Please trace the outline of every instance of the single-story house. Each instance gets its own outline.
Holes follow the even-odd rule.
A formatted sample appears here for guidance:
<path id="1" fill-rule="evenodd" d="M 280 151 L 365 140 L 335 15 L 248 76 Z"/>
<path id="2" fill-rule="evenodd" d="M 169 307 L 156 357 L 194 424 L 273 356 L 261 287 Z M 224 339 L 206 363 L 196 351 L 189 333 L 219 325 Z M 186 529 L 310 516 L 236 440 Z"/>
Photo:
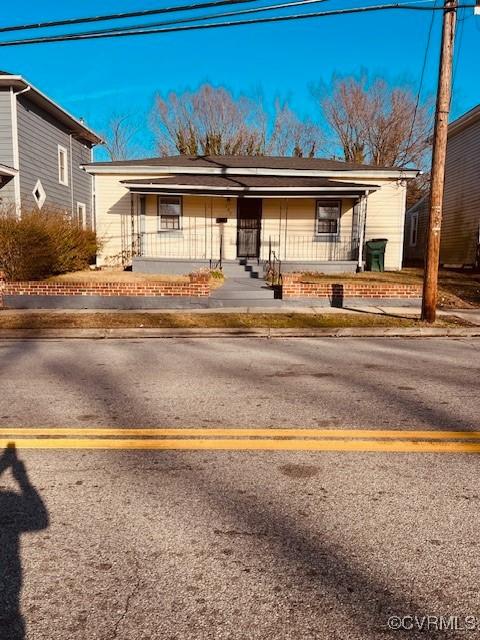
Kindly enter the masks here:
<path id="1" fill-rule="evenodd" d="M 133 269 L 172 273 L 181 273 L 204 266 L 214 267 L 229 261 L 250 260 L 266 263 L 274 257 L 281 261 L 282 271 L 315 270 L 338 272 L 353 271 L 364 264 L 366 239 L 388 238 L 385 260 L 386 270 L 400 270 L 402 265 L 406 193 L 406 182 L 419 174 L 417 170 L 360 165 L 319 158 L 222 156 L 183 156 L 91 163 L 82 166 L 94 179 L 97 232 L 104 244 L 97 264 L 133 263 Z"/>
<path id="2" fill-rule="evenodd" d="M 480 105 L 449 124 L 445 176 L 442 229 L 440 247 L 440 262 L 443 266 L 470 267 L 480 265 Z M 412 264 L 423 262 L 426 244 L 429 207 L 429 198 L 426 196 L 409 209 L 406 215 L 405 252 L 405 263 Z"/>

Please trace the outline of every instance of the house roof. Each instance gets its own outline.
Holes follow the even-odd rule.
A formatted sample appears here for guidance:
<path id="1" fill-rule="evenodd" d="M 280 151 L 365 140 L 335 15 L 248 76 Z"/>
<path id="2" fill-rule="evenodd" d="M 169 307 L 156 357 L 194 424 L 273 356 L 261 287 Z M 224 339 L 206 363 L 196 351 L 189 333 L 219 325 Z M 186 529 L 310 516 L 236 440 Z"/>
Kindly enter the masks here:
<path id="1" fill-rule="evenodd" d="M 268 194 L 275 195 L 291 195 L 298 194 L 314 196 L 326 192 L 355 195 L 376 190 L 379 186 L 361 183 L 336 181 L 325 178 L 312 177 L 248 175 L 244 176 L 229 176 L 197 174 L 171 174 L 166 176 L 148 179 L 126 180 L 121 181 L 130 191 L 148 193 L 207 193 L 223 195 L 232 195 L 250 193 L 254 195 Z"/>
<path id="2" fill-rule="evenodd" d="M 40 107 L 60 122 L 78 137 L 85 140 L 93 145 L 102 143 L 101 137 L 83 123 L 82 121 L 71 114 L 43 93 L 28 81 L 20 75 L 13 74 L 5 71 L 0 71 L 0 87 L 12 87 L 21 91 L 26 90 L 29 100 Z"/>
<path id="3" fill-rule="evenodd" d="M 305 170 L 347 170 L 364 169 L 373 170 L 392 169 L 392 167 L 379 167 L 374 165 L 350 163 L 342 161 L 323 158 L 290 157 L 280 156 L 247 156 L 243 155 L 233 156 L 211 155 L 198 156 L 188 155 L 178 155 L 174 156 L 157 157 L 131 160 L 123 160 L 107 162 L 98 162 L 92 163 L 88 166 L 150 166 L 167 167 L 174 166 L 179 167 L 228 169 L 251 168 L 259 168 Z"/>
<path id="4" fill-rule="evenodd" d="M 455 120 L 450 123 L 448 129 L 448 134 L 451 135 L 455 134 L 459 132 L 465 128 L 479 121 L 480 121 L 480 105 L 476 106 Z"/>
<path id="5" fill-rule="evenodd" d="M 390 167 L 381 167 L 351 163 L 323 158 L 311 158 L 256 156 L 206 156 L 178 155 L 172 156 L 147 158 L 141 159 L 90 163 L 82 165 L 87 172 L 93 174 L 138 175 L 144 178 L 146 175 L 157 176 L 168 174 L 177 174 L 244 175 L 324 177 L 328 178 L 339 177 L 353 177 L 399 179 L 410 179 L 418 176 L 419 170 Z"/>

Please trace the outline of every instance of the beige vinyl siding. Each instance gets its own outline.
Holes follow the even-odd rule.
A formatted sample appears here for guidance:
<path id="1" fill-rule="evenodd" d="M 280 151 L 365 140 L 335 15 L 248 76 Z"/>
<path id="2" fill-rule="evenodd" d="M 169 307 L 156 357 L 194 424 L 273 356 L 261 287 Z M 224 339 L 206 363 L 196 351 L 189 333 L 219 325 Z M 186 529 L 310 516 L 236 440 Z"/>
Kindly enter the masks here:
<path id="1" fill-rule="evenodd" d="M 386 179 L 378 179 L 361 180 L 362 183 L 380 186 L 380 189 L 371 192 L 367 198 L 367 207 L 365 231 L 365 241 L 377 238 L 388 238 L 385 257 L 385 270 L 398 270 L 402 269 L 406 199 L 406 180 Z"/>
<path id="2" fill-rule="evenodd" d="M 261 243 L 261 259 L 268 259 L 269 244 L 281 260 L 313 260 L 329 255 L 325 245 L 330 242 L 332 246 L 335 238 L 337 242 L 350 242 L 352 235 L 353 213 L 354 200 L 350 199 L 340 199 L 341 211 L 338 235 L 333 238 L 316 235 L 316 198 L 265 198 L 263 202 L 263 211 Z M 335 197 L 327 200 L 336 201 Z M 323 247 L 318 245 L 323 243 Z"/>
<path id="3" fill-rule="evenodd" d="M 440 261 L 445 264 L 458 264 L 465 265 L 474 263 L 479 234 L 480 214 L 480 119 L 467 127 L 453 134 L 448 139 L 444 201 Z"/>
<path id="4" fill-rule="evenodd" d="M 236 259 L 237 227 L 237 199 L 217 197 L 187 195 L 183 197 L 181 231 L 158 232 L 157 205 L 156 195 L 147 195 L 144 228 L 144 255 L 156 255 L 150 249 L 161 247 L 163 257 L 218 260 L 221 228 L 223 230 L 224 260 Z M 315 233 L 316 198 L 264 198 L 262 203 L 261 244 L 260 258 L 264 260 L 268 258 L 269 241 L 281 260 L 315 260 L 317 255 L 326 255 L 318 252 L 317 242 L 328 244 L 327 238 L 318 238 Z M 122 250 L 128 259 L 131 248 L 131 199 L 128 189 L 120 182 L 131 177 L 119 174 L 96 174 L 95 182 L 97 232 L 104 245 L 98 259 L 99 264 L 121 262 Z M 386 256 L 386 269 L 401 269 L 403 241 L 403 230 L 405 194 L 405 184 L 384 180 L 380 190 L 369 195 L 366 230 L 366 239 L 385 237 L 389 239 Z M 350 242 L 354 223 L 354 198 L 343 198 L 341 202 L 341 214 L 338 241 Z M 220 225 L 216 223 L 216 218 L 227 218 L 227 223 Z M 150 177 L 144 174 L 137 179 Z"/>

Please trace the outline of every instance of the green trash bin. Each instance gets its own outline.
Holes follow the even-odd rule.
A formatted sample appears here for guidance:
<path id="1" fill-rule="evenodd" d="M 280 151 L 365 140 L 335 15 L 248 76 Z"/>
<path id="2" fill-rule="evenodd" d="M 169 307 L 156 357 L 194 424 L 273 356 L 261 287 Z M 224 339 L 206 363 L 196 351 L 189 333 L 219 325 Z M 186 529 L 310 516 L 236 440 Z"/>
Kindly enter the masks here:
<path id="1" fill-rule="evenodd" d="M 388 239 L 373 239 L 366 242 L 366 265 L 367 271 L 382 272 L 384 271 L 384 262 L 385 250 Z"/>

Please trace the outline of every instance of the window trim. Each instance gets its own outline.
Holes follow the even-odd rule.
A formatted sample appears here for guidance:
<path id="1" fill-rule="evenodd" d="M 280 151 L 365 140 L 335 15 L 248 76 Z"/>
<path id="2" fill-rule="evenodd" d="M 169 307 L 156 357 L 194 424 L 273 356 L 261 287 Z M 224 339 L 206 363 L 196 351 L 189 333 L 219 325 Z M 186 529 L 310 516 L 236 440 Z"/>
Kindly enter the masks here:
<path id="1" fill-rule="evenodd" d="M 340 234 L 340 222 L 342 214 L 342 199 L 333 199 L 331 200 L 323 198 L 318 198 L 315 202 L 314 234 L 316 238 L 338 238 Z M 324 232 L 318 231 L 318 209 L 320 203 L 327 203 L 331 206 L 336 204 L 338 208 L 337 228 L 336 232 Z"/>
<path id="2" fill-rule="evenodd" d="M 77 201 L 76 206 L 77 204 L 77 219 L 78 219 L 80 223 L 82 228 L 85 229 L 87 228 L 87 211 L 86 204 L 82 202 Z M 80 217 L 80 211 L 78 210 L 82 207 L 83 209 L 83 213 Z"/>
<path id="3" fill-rule="evenodd" d="M 412 213 L 410 217 L 410 226 L 409 243 L 410 247 L 417 247 L 418 237 L 419 216 L 418 211 Z M 414 223 L 415 220 L 415 225 Z M 414 233 L 415 230 L 415 234 Z"/>
<path id="4" fill-rule="evenodd" d="M 58 180 L 59 184 L 61 184 L 65 186 L 69 186 L 68 165 L 69 160 L 68 159 L 68 152 L 67 148 L 61 145 L 58 145 L 57 153 L 58 169 Z M 62 180 L 61 173 L 61 159 L 62 153 L 65 159 L 64 170 L 64 180 Z"/>
<path id="5" fill-rule="evenodd" d="M 157 233 L 177 233 L 182 231 L 183 227 L 183 196 L 163 196 L 157 195 Z M 174 228 L 170 229 L 161 227 L 161 219 L 162 215 L 168 215 L 166 214 L 160 214 L 160 202 L 162 198 L 177 199 L 179 200 L 180 209 L 180 213 L 175 217 L 178 217 L 178 228 Z"/>

